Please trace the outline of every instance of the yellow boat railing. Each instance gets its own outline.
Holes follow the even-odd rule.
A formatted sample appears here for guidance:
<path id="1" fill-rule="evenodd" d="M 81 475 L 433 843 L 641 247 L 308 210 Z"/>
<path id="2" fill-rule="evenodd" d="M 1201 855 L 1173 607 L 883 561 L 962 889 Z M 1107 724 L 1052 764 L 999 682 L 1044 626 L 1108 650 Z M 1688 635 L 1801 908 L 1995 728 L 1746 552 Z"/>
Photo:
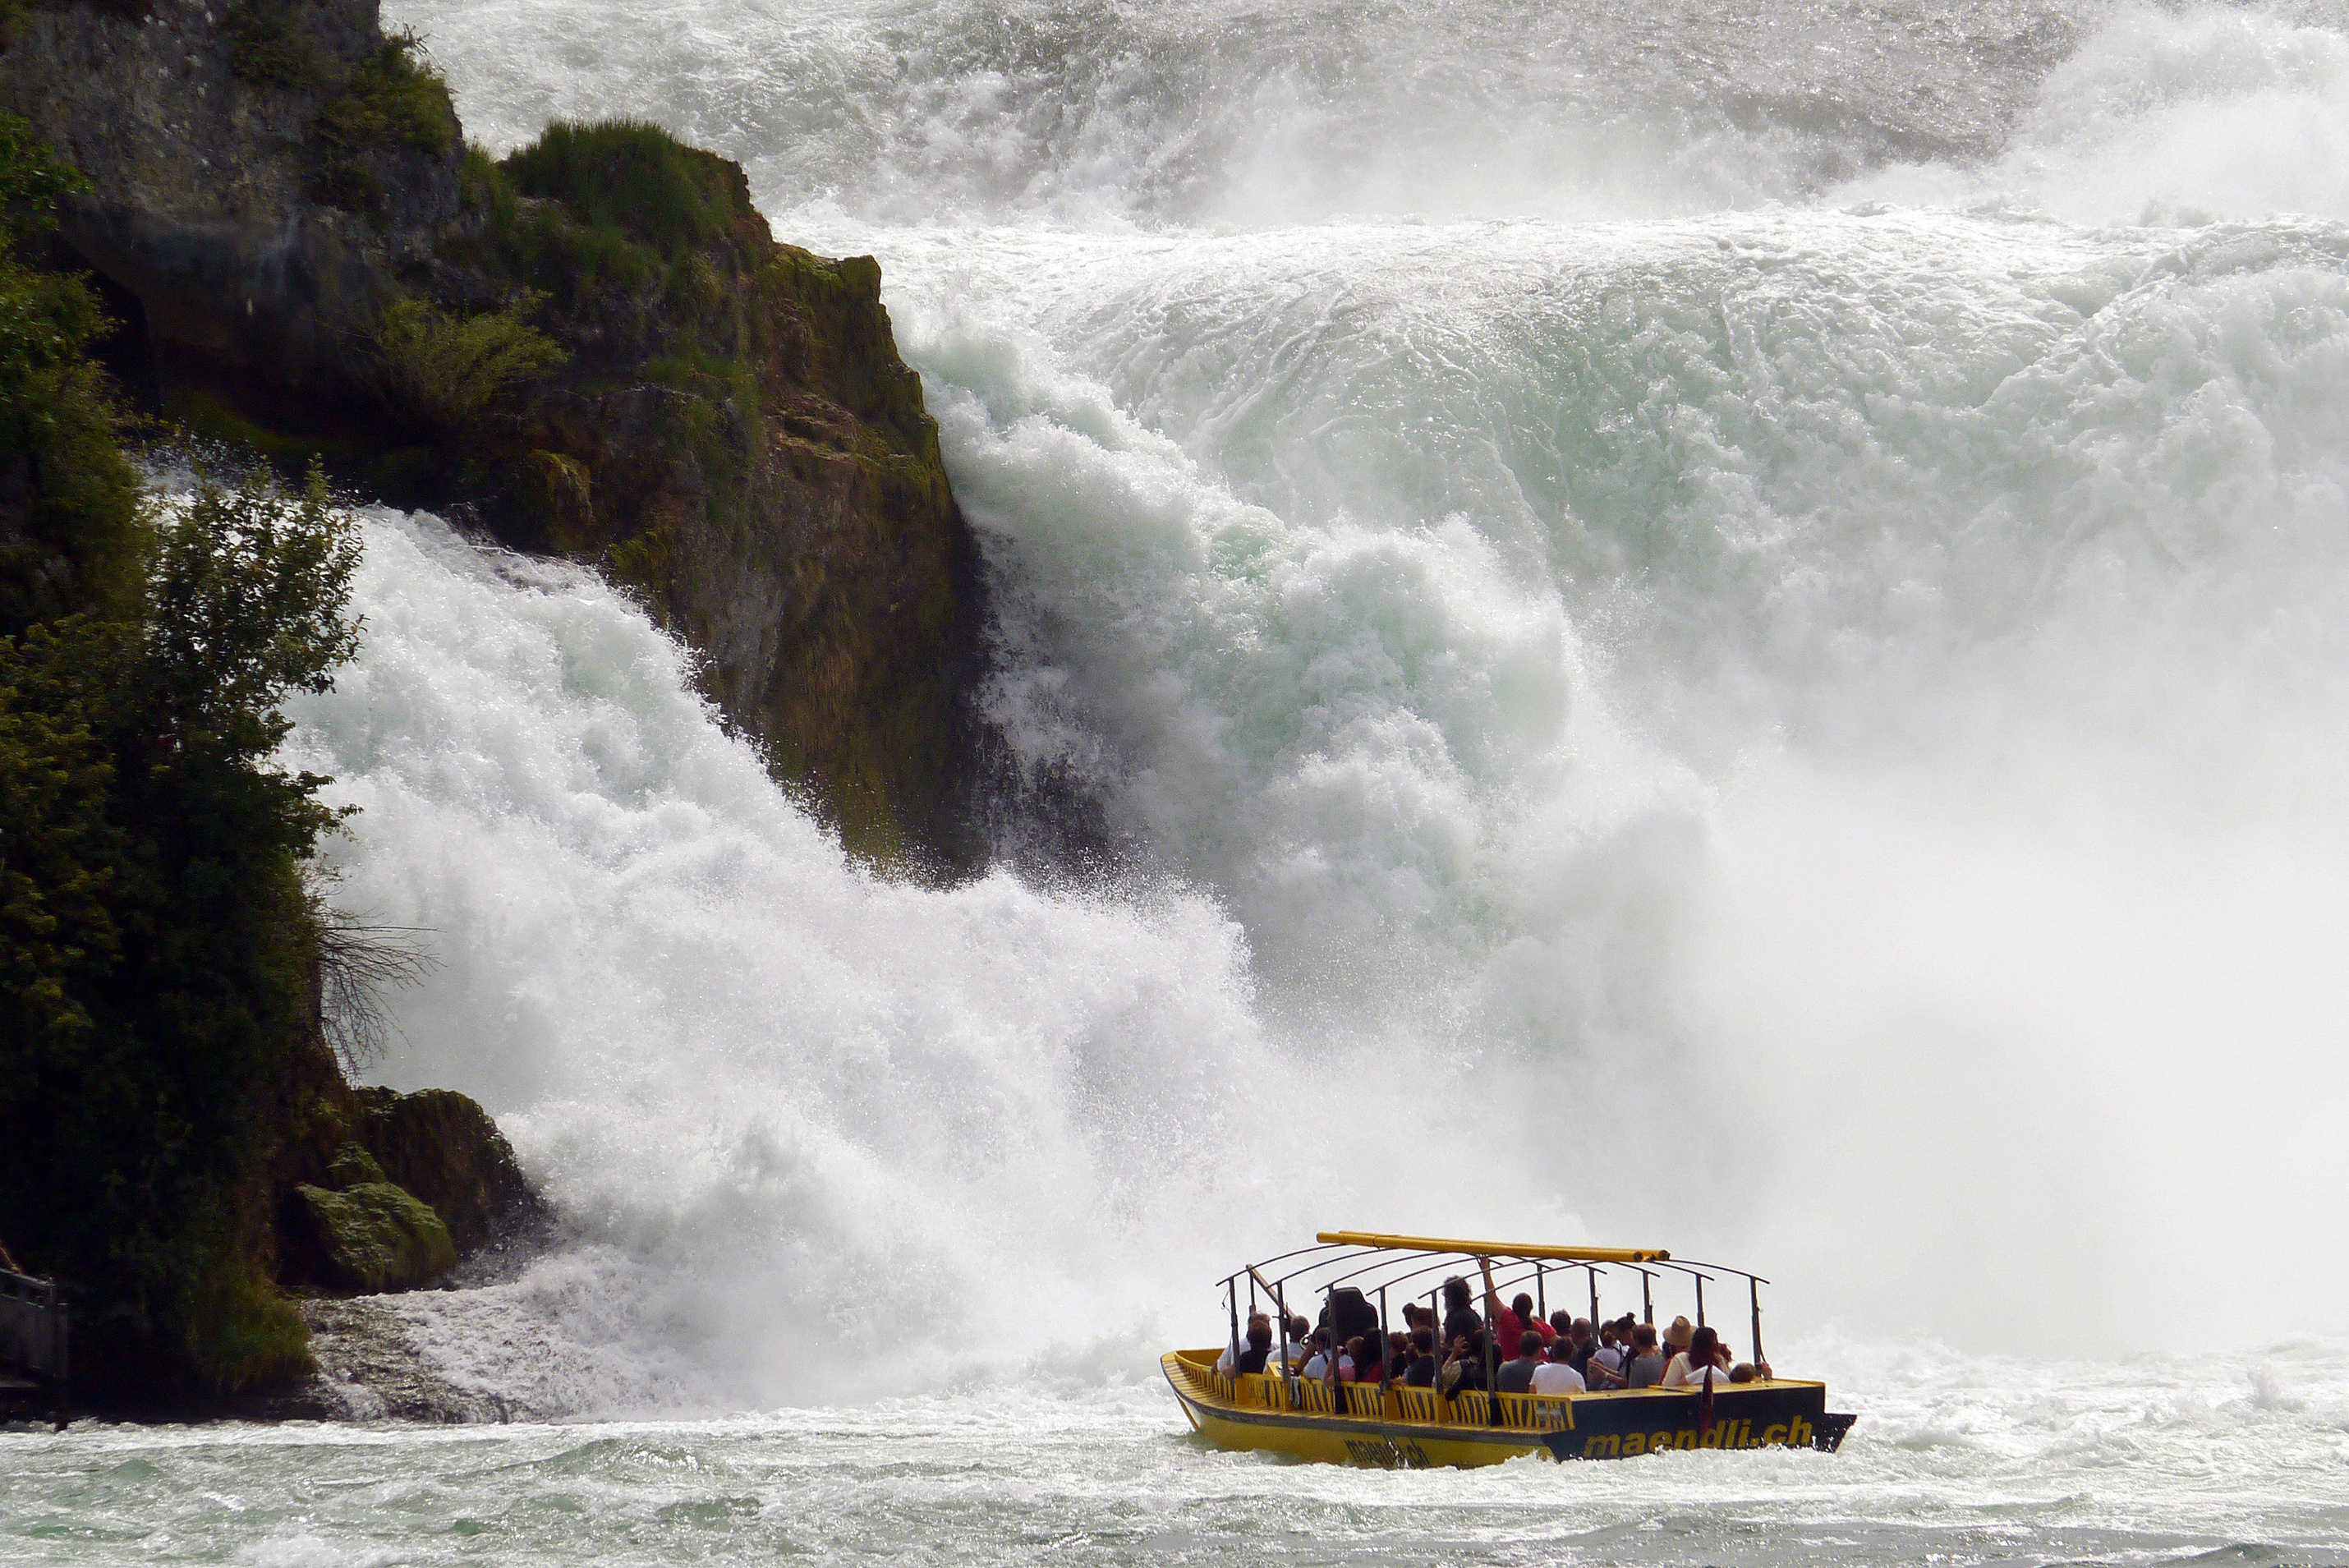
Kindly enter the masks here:
<path id="1" fill-rule="evenodd" d="M 1392 1390 L 1401 1420 L 1423 1424 L 1440 1424 L 1444 1421 L 1443 1401 L 1433 1389 L 1405 1386 Z"/>
<path id="2" fill-rule="evenodd" d="M 1573 1429 L 1576 1424 L 1570 1397 L 1464 1390 L 1449 1398 L 1430 1388 L 1326 1382 L 1319 1379 L 1286 1379 L 1276 1374 L 1226 1376 L 1183 1356 L 1178 1360 L 1193 1386 L 1203 1394 L 1238 1407 L 1428 1425 L 1490 1428 L 1495 1426 L 1493 1400 L 1499 1399 L 1499 1424 L 1503 1428 L 1534 1431 Z"/>

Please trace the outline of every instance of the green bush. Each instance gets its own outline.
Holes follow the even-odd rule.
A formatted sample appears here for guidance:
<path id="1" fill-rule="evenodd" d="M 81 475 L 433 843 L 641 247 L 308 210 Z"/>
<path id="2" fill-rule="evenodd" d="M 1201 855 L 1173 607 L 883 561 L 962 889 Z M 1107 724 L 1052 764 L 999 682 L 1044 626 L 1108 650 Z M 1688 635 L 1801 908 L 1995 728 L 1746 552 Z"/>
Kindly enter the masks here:
<path id="1" fill-rule="evenodd" d="M 420 59 L 421 43 L 412 33 L 389 36 L 349 78 L 319 116 L 315 130 L 329 146 L 349 154 L 384 147 L 405 146 L 442 153 L 457 146 L 458 126 L 445 82 Z"/>
<path id="2" fill-rule="evenodd" d="M 192 1386 L 235 1389 L 307 1366 L 303 1324 L 267 1277 L 265 1218 L 252 1211 L 260 1108 L 316 1028 L 311 1002 L 321 947 L 305 862 L 336 815 L 316 799 L 323 779 L 285 774 L 272 760 L 288 728 L 279 706 L 292 691 L 322 690 L 357 643 L 347 602 L 359 547 L 316 473 L 296 493 L 264 478 L 203 483 L 171 506 L 150 506 L 122 452 L 106 382 L 87 351 L 103 322 L 79 281 L 27 265 L 13 246 L 76 182 L 17 120 L 0 120 L 0 1227 L 25 1265 L 60 1277 L 75 1303 L 78 1362 L 102 1388 L 150 1398 Z"/>
<path id="3" fill-rule="evenodd" d="M 536 301 L 526 297 L 521 304 L 500 310 L 455 318 L 419 298 L 401 301 L 388 311 L 377 329 L 377 350 L 388 394 L 414 417 L 444 428 L 459 428 L 477 417 L 510 385 L 551 372 L 566 361 L 564 352 L 550 338 L 527 324 L 525 317 Z"/>
<path id="4" fill-rule="evenodd" d="M 522 195 L 558 202 L 586 228 L 624 234 L 670 260 L 735 233 L 749 212 L 747 194 L 737 167 L 711 153 L 686 146 L 657 126 L 633 119 L 585 124 L 556 120 L 536 142 L 512 154 L 502 166 L 507 178 Z"/>
<path id="5" fill-rule="evenodd" d="M 219 26 L 228 44 L 231 71 L 242 80 L 254 86 L 299 90 L 323 87 L 329 74 L 326 53 L 309 36 L 290 0 L 238 0 L 225 7 Z"/>
<path id="6" fill-rule="evenodd" d="M 138 484 L 118 445 L 116 408 L 104 378 L 88 356 L 90 345 L 107 325 L 95 297 L 78 279 L 26 265 L 16 253 L 16 242 L 52 223 L 56 201 L 82 185 L 79 176 L 34 140 L 25 120 L 0 114 L 0 204 L 8 220 L 0 232 L 0 636 L 78 607 L 120 607 L 132 588 L 138 544 Z"/>
<path id="7" fill-rule="evenodd" d="M 145 607 L 139 683 L 150 718 L 186 748 L 204 747 L 235 765 L 261 769 L 291 726 L 277 706 L 295 691 L 323 692 L 332 687 L 332 670 L 357 651 L 358 628 L 346 612 L 361 550 L 354 524 L 330 500 L 322 473 L 315 467 L 300 493 L 286 493 L 264 473 L 249 477 L 232 489 L 204 479 L 184 503 L 168 510 L 158 535 Z"/>
<path id="8" fill-rule="evenodd" d="M 485 215 L 486 261 L 571 309 L 600 298 L 624 296 L 687 317 L 724 299 L 732 275 L 764 254 L 769 242 L 737 168 L 720 158 L 684 145 L 657 127 L 632 120 L 594 124 L 555 123 L 536 141 L 493 166 L 478 150 L 469 155 L 463 178 L 469 209 Z"/>

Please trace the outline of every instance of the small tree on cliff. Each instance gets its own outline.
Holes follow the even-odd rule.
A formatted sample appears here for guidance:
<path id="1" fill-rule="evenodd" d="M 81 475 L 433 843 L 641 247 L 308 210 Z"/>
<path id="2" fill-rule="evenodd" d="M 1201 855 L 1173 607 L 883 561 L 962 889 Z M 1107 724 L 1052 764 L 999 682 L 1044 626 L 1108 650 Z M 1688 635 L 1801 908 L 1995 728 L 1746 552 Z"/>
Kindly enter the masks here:
<path id="1" fill-rule="evenodd" d="M 308 1032 L 316 939 L 300 867 L 335 815 L 315 798 L 325 779 L 284 772 L 271 758 L 289 725 L 278 707 L 295 690 L 323 690 L 357 644 L 348 602 L 359 545 L 316 473 L 298 493 L 260 476 L 229 487 L 208 482 L 150 514 L 143 590 L 129 614 L 76 613 L 0 641 L 0 1205 L 20 1258 L 67 1281 L 102 1379 L 117 1387 L 242 1386 L 306 1366 L 301 1322 L 262 1274 L 235 1194 L 252 1167 L 254 1106 L 290 1048 Z"/>

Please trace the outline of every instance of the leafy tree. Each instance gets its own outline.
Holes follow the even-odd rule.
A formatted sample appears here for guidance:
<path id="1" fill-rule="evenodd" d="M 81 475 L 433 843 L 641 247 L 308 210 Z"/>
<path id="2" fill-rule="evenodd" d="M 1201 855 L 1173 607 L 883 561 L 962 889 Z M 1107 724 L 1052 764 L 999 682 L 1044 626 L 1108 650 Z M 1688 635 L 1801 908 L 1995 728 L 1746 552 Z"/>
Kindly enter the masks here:
<path id="1" fill-rule="evenodd" d="M 119 1395 L 247 1386 L 306 1366 L 304 1325 L 267 1277 L 267 1216 L 250 1202 L 263 1110 L 295 1051 L 315 1036 L 318 932 L 303 865 L 336 815 L 316 799 L 324 779 L 285 772 L 271 760 L 288 726 L 279 706 L 292 691 L 323 690 L 357 642 L 348 600 L 359 545 L 316 472 L 299 491 L 261 475 L 150 502 L 121 450 L 109 387 L 88 350 L 105 323 L 80 280 L 29 264 L 15 248 L 79 182 L 16 120 L 0 116 L 0 1226 L 24 1264 L 61 1277 L 76 1302 L 78 1361 Z"/>
<path id="2" fill-rule="evenodd" d="M 276 706 L 294 690 L 323 690 L 357 637 L 347 607 L 358 544 L 316 473 L 299 493 L 260 477 L 229 487 L 207 482 L 158 517 L 145 590 L 130 618 L 78 616 L 0 642 L 0 968 L 12 1001 L 0 1018 L 0 1203 L 19 1255 L 67 1279 L 113 1376 L 237 1387 L 303 1365 L 301 1324 L 257 1272 L 254 1238 L 239 1233 L 234 1191 L 249 1172 L 261 1092 L 313 1022 L 310 999 L 317 941 L 300 866 L 335 815 L 315 799 L 322 778 L 284 773 L 269 760 L 288 725 Z"/>

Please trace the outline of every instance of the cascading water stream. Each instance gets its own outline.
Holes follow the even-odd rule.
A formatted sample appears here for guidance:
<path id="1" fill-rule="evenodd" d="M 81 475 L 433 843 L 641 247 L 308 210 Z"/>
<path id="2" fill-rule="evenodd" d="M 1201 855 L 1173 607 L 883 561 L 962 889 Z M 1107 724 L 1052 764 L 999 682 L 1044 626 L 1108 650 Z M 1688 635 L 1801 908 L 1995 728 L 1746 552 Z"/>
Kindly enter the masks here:
<path id="1" fill-rule="evenodd" d="M 1596 10 L 1522 36 L 1502 10 L 1095 6 L 683 8 L 689 27 L 650 27 L 627 8 L 519 1 L 394 9 L 428 36 L 475 134 L 508 145 L 554 113 L 641 112 L 744 160 L 780 233 L 837 254 L 874 251 L 988 556 L 1001 619 L 988 712 L 1024 758 L 1083 780 L 1154 871 L 1117 893 L 895 887 L 851 866 L 690 698 L 683 660 L 631 607 L 586 578 L 477 556 L 428 521 L 372 520 L 361 664 L 302 717 L 296 753 L 364 809 L 338 856 L 347 904 L 432 932 L 439 973 L 404 999 L 389 1077 L 482 1095 L 573 1220 L 574 1245 L 518 1282 L 426 1304 L 461 1373 L 560 1409 L 872 1396 L 1020 1369 L 1140 1373 L 1161 1341 L 1212 1332 L 1205 1286 L 1236 1254 L 1329 1222 L 1594 1233 L 1770 1263 L 1786 1322 L 1851 1321 L 1996 1345 L 2097 1323 L 2116 1345 L 2338 1327 L 2337 1273 L 2297 1245 L 2349 1192 L 2323 1152 L 2345 1096 L 2326 1059 L 2341 1017 L 2349 525 L 2349 201 L 2323 149 L 2349 115 L 2349 46 L 2325 26 L 2251 12 L 2019 8 L 1745 29 L 1722 15 L 1647 24 Z M 2180 1297 L 2177 1249 L 2222 1232 L 2242 1251 L 2225 1293 Z M 1971 59 L 1965 105 L 1916 88 Z M 2307 130 L 2286 159 L 2251 133 L 2279 118 Z"/>

